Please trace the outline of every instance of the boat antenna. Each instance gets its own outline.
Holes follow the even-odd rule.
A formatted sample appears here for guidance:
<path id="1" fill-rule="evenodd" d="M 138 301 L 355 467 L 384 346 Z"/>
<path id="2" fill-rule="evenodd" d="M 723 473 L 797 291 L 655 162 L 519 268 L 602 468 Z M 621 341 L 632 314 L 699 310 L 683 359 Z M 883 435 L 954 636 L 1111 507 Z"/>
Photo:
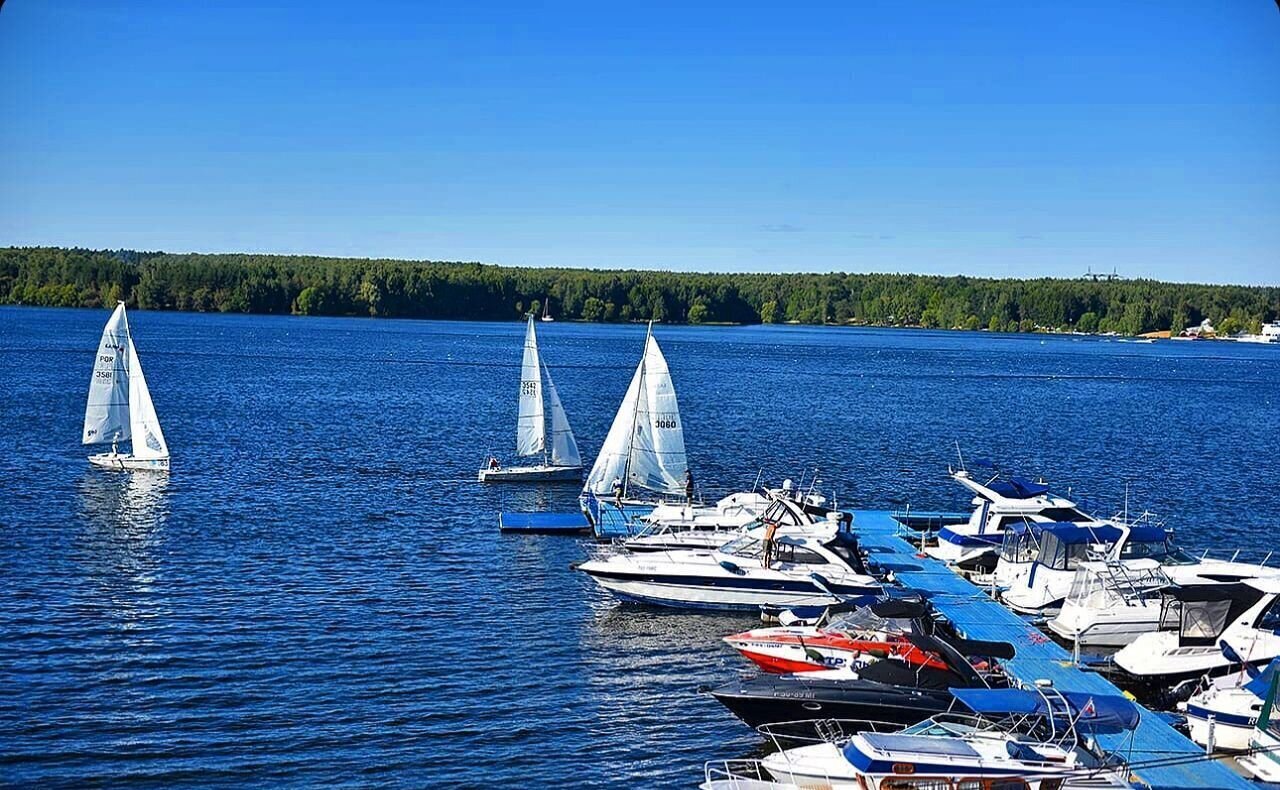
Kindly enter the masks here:
<path id="1" fill-rule="evenodd" d="M 960 471 L 966 471 L 963 456 L 960 445 L 958 440 L 953 440 L 955 444 L 957 454 L 959 461 Z"/>
<path id="2" fill-rule="evenodd" d="M 762 466 L 758 471 L 757 477 L 752 489 L 753 493 L 754 492 L 759 490 L 763 472 Z"/>

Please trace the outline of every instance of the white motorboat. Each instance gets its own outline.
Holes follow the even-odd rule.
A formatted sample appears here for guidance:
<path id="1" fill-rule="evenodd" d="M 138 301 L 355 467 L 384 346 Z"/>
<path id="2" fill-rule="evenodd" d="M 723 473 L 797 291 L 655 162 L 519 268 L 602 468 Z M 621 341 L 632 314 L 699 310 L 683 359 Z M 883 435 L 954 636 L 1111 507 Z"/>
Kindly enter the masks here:
<path id="1" fill-rule="evenodd" d="M 109 452 L 90 455 L 88 459 L 95 466 L 118 470 L 143 470 L 168 472 L 170 463 L 170 455 L 130 332 L 124 302 L 119 302 L 104 329 L 96 357 L 87 400 L 82 439 L 84 445 L 111 443 L 112 448 Z M 119 443 L 129 441 L 131 446 L 130 452 L 120 452 Z"/>
<path id="2" fill-rule="evenodd" d="M 834 529 L 851 523 L 851 515 L 815 504 L 813 498 L 797 499 L 786 485 L 783 489 L 766 489 L 763 498 L 764 507 L 759 507 L 756 500 L 737 500 L 738 493 L 719 502 L 721 515 L 696 516 L 691 520 L 663 521 L 659 516 L 673 506 L 659 506 L 651 515 L 640 518 L 646 524 L 636 535 L 624 540 L 624 547 L 633 551 L 655 551 L 675 549 L 716 549 L 741 533 L 769 523 L 779 526 L 798 527 L 829 522 Z"/>
<path id="3" fill-rule="evenodd" d="M 950 477 L 975 494 L 972 503 L 975 509 L 966 523 L 946 526 L 937 531 L 937 544 L 924 549 L 928 555 L 954 566 L 965 573 L 990 573 L 994 567 L 1006 531 L 1014 526 L 1031 522 L 1048 523 L 1062 522 L 1077 523 L 1092 523 L 1096 520 L 1079 510 L 1074 502 L 1050 494 L 1047 485 L 1021 477 L 1001 475 L 988 461 L 971 462 L 975 468 L 985 470 L 981 480 L 975 478 L 968 469 L 952 470 Z"/>
<path id="4" fill-rule="evenodd" d="M 976 714 L 941 713 L 894 733 L 873 722 L 829 720 L 811 722 L 814 734 L 810 740 L 796 737 L 796 722 L 762 727 L 761 732 L 774 738 L 778 751 L 761 759 L 755 767 L 739 763 L 740 776 L 794 787 L 893 790 L 920 788 L 1017 787 L 1026 790 L 1058 790 L 1064 788 L 1129 788 L 1129 772 L 1122 760 L 1097 748 L 1095 736 L 1100 733 L 1130 732 L 1138 725 L 1140 710 L 1131 702 L 1120 696 L 1061 693 L 1051 689 L 953 689 L 956 699 Z M 734 787 L 729 781 L 713 782 L 711 772 L 703 787 L 712 790 Z M 729 772 L 719 766 L 714 778 L 721 779 Z M 806 740 L 805 745 L 785 747 Z"/>
<path id="5" fill-rule="evenodd" d="M 770 541 L 766 538 L 770 527 L 757 527 L 715 550 L 676 550 L 637 553 L 623 550 L 592 559 L 575 566 L 620 599 L 678 608 L 757 610 L 761 607 L 824 605 L 881 592 L 881 584 L 867 572 L 854 534 L 829 524 L 778 528 Z"/>
<path id="6" fill-rule="evenodd" d="M 1274 720 L 1274 713 L 1280 676 L 1273 676 L 1265 693 L 1265 697 L 1247 745 L 1248 753 L 1237 758 L 1236 762 L 1249 776 L 1259 781 L 1272 785 L 1280 783 L 1280 727 Z"/>
<path id="7" fill-rule="evenodd" d="M 1227 657 L 1221 647 L 1225 642 L 1246 664 L 1263 665 L 1280 656 L 1280 577 L 1268 576 L 1235 583 L 1219 583 L 1179 586 L 1161 592 L 1160 622 L 1176 629 L 1142 633 L 1114 656 L 1115 663 L 1139 688 L 1177 697 L 1181 681 L 1195 681 L 1202 677 L 1229 674 L 1236 663 Z"/>
<path id="8" fill-rule="evenodd" d="M 633 516 L 645 515 L 663 503 L 693 501 L 687 490 L 688 470 L 683 431 L 676 394 L 668 365 L 653 335 L 650 322 L 642 357 L 593 466 L 588 474 L 580 499 L 581 508 L 599 537 L 634 534 L 642 525 L 634 521 Z"/>
<path id="9" fill-rule="evenodd" d="M 1006 532 L 1006 544 L 1014 545 L 1002 548 L 996 575 L 1000 600 L 1016 612 L 1027 614 L 1057 613 L 1069 593 L 1078 569 L 1082 563 L 1090 560 L 1109 561 L 1122 564 L 1148 557 L 1166 557 L 1177 551 L 1168 545 L 1169 535 L 1162 527 L 1147 525 L 1128 525 L 1103 522 L 1055 523 L 1018 525 Z M 1025 541 L 1035 541 L 1034 554 L 1021 549 Z"/>
<path id="10" fill-rule="evenodd" d="M 477 472 L 479 482 L 543 482 L 581 479 L 582 463 L 577 444 L 550 373 L 540 358 L 533 317 L 528 316 L 522 361 L 517 428 L 516 455 L 522 457 L 542 456 L 542 463 L 528 466 L 502 467 L 492 456 L 486 466 Z M 546 379 L 546 392 L 550 413 L 550 436 L 548 441 L 546 416 L 544 412 L 543 375 Z"/>
<path id="11" fill-rule="evenodd" d="M 1240 671 L 1214 678 L 1205 679 L 1195 693 L 1179 708 L 1185 713 L 1191 739 L 1209 751 L 1243 751 L 1249 748 L 1250 741 L 1272 682 L 1280 669 L 1280 659 L 1275 659 L 1262 672 L 1245 663 Z M 1229 660 L 1239 662 L 1239 657 L 1229 647 L 1223 650 Z"/>
<path id="12" fill-rule="evenodd" d="M 1201 586 L 1233 583 L 1280 574 L 1280 570 L 1265 564 L 1192 556 L 1168 543 L 1162 548 L 1155 541 L 1135 545 L 1123 557 L 1079 563 L 1069 591 L 1058 612 L 1046 625 L 1052 632 L 1068 642 L 1077 643 L 1083 648 L 1122 647 L 1131 643 L 1141 634 L 1178 627 L 1178 609 L 1167 606 L 1161 593 L 1177 585 Z"/>

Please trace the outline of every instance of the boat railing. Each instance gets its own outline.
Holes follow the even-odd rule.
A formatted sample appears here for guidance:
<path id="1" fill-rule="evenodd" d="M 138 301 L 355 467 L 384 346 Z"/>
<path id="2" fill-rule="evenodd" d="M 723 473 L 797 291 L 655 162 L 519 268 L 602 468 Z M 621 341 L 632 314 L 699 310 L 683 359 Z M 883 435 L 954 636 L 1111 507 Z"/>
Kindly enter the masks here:
<path id="1" fill-rule="evenodd" d="M 1197 556 L 1201 561 L 1212 560 L 1227 562 L 1242 562 L 1262 568 L 1280 568 L 1276 565 L 1269 565 L 1275 554 L 1275 551 L 1266 551 L 1264 555 L 1261 549 L 1249 549 L 1239 548 L 1231 550 L 1225 549 L 1215 551 L 1213 548 L 1206 548 Z M 1261 555 L 1261 560 L 1251 559 L 1256 558 Z"/>
<path id="2" fill-rule="evenodd" d="M 793 788 L 793 785 L 777 782 L 769 773 L 759 759 L 739 759 L 709 762 L 704 765 L 705 780 L 701 790 L 773 790 L 773 788 Z"/>
<path id="3" fill-rule="evenodd" d="M 856 734 L 867 732 L 888 733 L 902 731 L 905 727 L 902 723 L 867 719 L 826 719 L 804 719 L 766 724 L 757 727 L 757 732 L 769 739 L 779 750 L 785 750 L 788 746 L 798 743 L 811 744 L 844 742 Z"/>

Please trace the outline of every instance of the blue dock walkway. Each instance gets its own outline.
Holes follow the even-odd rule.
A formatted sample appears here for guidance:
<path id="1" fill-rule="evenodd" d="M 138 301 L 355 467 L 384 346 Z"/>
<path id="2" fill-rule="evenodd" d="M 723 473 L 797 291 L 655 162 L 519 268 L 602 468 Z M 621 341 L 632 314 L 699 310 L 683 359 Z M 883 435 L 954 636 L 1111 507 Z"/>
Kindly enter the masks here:
<path id="1" fill-rule="evenodd" d="M 882 567 L 893 570 L 896 579 L 905 586 L 929 592 L 929 601 L 968 638 L 1008 642 L 1017 650 L 1015 658 L 1003 663 L 1009 672 L 1027 685 L 1044 678 L 1060 690 L 1116 694 L 1124 693 L 1100 675 L 1074 667 L 1067 651 L 1046 635 L 938 561 L 917 555 L 918 549 L 904 538 L 904 530 L 891 511 L 853 510 L 854 526 L 864 550 Z M 1129 736 L 1103 736 L 1098 739 L 1103 748 L 1114 749 L 1134 763 L 1183 755 L 1203 755 L 1203 750 L 1144 707 L 1139 725 L 1129 742 Z M 1258 788 L 1218 760 L 1183 765 L 1145 768 L 1135 771 L 1136 779 L 1158 790 L 1184 790 L 1211 788 L 1219 790 L 1254 790 Z"/>

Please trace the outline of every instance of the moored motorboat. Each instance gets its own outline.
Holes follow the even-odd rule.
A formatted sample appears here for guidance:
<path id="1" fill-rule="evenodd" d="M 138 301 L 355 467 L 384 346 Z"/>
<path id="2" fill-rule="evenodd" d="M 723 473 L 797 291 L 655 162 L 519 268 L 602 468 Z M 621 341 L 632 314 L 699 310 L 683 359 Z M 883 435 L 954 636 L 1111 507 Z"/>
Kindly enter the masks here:
<path id="1" fill-rule="evenodd" d="M 1229 674 L 1240 662 L 1260 666 L 1280 656 L 1280 578 L 1265 577 L 1241 582 L 1180 586 L 1161 592 L 1162 622 L 1169 623 L 1175 629 L 1140 634 L 1133 642 L 1116 653 L 1113 661 L 1132 686 L 1151 697 L 1176 699 L 1189 693 L 1194 687 L 1183 682 Z M 1235 661 L 1224 654 L 1223 643 L 1242 661 Z"/>
<path id="2" fill-rule="evenodd" d="M 647 523 L 639 532 L 623 541 L 623 547 L 633 551 L 656 551 L 676 549 L 712 549 L 720 547 L 741 533 L 766 524 L 778 526 L 799 527 L 827 523 L 833 529 L 847 528 L 852 522 L 849 514 L 827 508 L 814 502 L 812 498 L 798 498 L 785 485 L 783 489 L 767 489 L 764 494 L 764 506 L 747 519 L 747 507 L 737 502 L 727 504 L 724 510 L 736 509 L 735 518 L 721 520 L 718 516 L 701 521 L 669 521 L 660 519 L 658 514 L 671 506 L 659 506 L 651 515 L 640 518 Z M 725 498 L 732 501 L 737 496 Z"/>
<path id="3" fill-rule="evenodd" d="M 906 788 L 1022 788 L 1026 790 L 1060 790 L 1064 788 L 1129 788 L 1129 771 L 1121 759 L 1098 748 L 1096 735 L 1103 732 L 1132 732 L 1141 717 L 1136 706 L 1121 696 L 1061 693 L 1051 689 L 1022 690 L 955 689 L 956 699 L 973 714 L 941 713 L 895 732 L 885 732 L 883 727 L 859 721 L 811 721 L 811 735 L 807 744 L 782 749 L 761 759 L 759 765 L 770 780 L 805 787 L 895 790 Z M 782 748 L 796 741 L 796 723 L 792 723 L 775 743 Z M 761 732 L 774 737 L 773 727 L 764 727 Z"/>
<path id="4" fill-rule="evenodd" d="M 794 528 L 777 528 L 760 526 L 713 550 L 674 550 L 637 553 L 620 549 L 576 565 L 619 599 L 677 608 L 758 610 L 762 606 L 822 605 L 881 593 L 881 583 L 868 573 L 853 533 L 826 524 Z"/>
<path id="5" fill-rule="evenodd" d="M 88 394 L 82 436 L 84 445 L 111 443 L 112 450 L 88 456 L 89 463 L 102 468 L 124 471 L 138 470 L 168 472 L 170 465 L 170 455 L 130 331 L 124 302 L 119 302 L 109 319 L 101 336 Z M 132 447 L 128 452 L 121 452 L 118 443 L 128 441 Z"/>
<path id="6" fill-rule="evenodd" d="M 782 626 L 753 629 L 724 637 L 725 642 L 766 672 L 782 674 L 840 668 L 860 669 L 882 658 L 891 657 L 910 666 L 919 665 L 942 670 L 947 668 L 946 662 L 931 652 L 920 648 L 907 637 L 913 626 L 910 618 L 925 616 L 925 605 L 912 601 L 888 600 L 837 613 L 816 625 Z"/>
<path id="7" fill-rule="evenodd" d="M 1188 700 L 1178 707 L 1185 714 L 1191 739 L 1208 750 L 1242 751 L 1248 748 L 1273 680 L 1280 670 L 1280 659 L 1275 659 L 1261 671 L 1245 663 L 1240 671 L 1214 678 L 1205 678 Z M 1239 657 L 1228 647 L 1223 650 L 1229 660 L 1239 661 Z"/>

